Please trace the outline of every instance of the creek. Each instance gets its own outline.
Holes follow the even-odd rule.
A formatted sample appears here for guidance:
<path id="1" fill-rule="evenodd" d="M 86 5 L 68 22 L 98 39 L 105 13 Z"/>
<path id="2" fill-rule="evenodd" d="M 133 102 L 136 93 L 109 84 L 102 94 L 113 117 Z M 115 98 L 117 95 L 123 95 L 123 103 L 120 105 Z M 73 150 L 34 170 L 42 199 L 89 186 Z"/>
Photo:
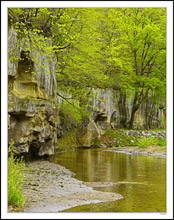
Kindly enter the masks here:
<path id="1" fill-rule="evenodd" d="M 63 210 L 63 212 L 166 212 L 166 159 L 162 157 L 149 156 L 134 154 L 127 154 L 108 151 L 105 149 L 80 149 L 74 151 L 58 153 L 50 156 L 50 161 L 61 165 L 75 173 L 74 177 L 85 182 L 98 184 L 98 186 L 93 188 L 99 191 L 108 192 L 113 192 L 121 194 L 124 198 L 116 201 L 84 205 L 74 207 L 69 209 Z"/>

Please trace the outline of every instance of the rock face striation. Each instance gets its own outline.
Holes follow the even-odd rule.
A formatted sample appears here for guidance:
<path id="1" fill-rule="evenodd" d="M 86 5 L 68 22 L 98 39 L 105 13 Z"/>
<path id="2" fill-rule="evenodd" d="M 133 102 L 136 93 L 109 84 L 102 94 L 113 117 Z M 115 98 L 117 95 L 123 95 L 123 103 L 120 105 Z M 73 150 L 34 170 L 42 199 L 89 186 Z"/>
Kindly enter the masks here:
<path id="1" fill-rule="evenodd" d="M 15 150 L 20 154 L 26 153 L 28 154 L 41 156 L 47 154 L 49 155 L 54 153 L 55 145 L 57 148 L 80 147 L 87 147 L 94 146 L 97 140 L 107 129 L 114 128 L 126 128 L 130 120 L 133 103 L 131 99 L 127 99 L 120 91 L 112 89 L 107 89 L 103 90 L 99 89 L 92 89 L 92 94 L 93 98 L 89 100 L 89 104 L 93 107 L 89 120 L 89 124 L 75 128 L 72 132 L 65 132 L 63 136 L 59 114 L 58 104 L 60 100 L 56 98 L 57 88 L 55 71 L 57 62 L 55 54 L 51 54 L 51 59 L 47 59 L 45 53 L 34 46 L 29 39 L 18 39 L 15 31 L 13 27 L 9 27 L 8 34 L 8 49 L 9 55 L 13 50 L 14 60 L 9 57 L 8 62 L 8 135 L 9 143 L 12 138 L 14 141 Z M 135 113 L 134 128 L 143 129 L 155 127 L 158 128 L 165 128 L 165 109 L 159 108 L 156 106 L 152 106 L 152 103 L 147 102 L 142 104 L 137 112 Z M 52 46 L 52 42 L 49 38 L 45 43 L 45 48 Z"/>
<path id="2" fill-rule="evenodd" d="M 56 90 L 57 88 L 55 74 L 55 64 L 51 64 L 53 60 L 56 64 L 56 57 L 52 56 L 52 61 L 48 61 L 44 55 L 32 46 L 28 39 L 18 39 L 18 37 L 12 26 L 8 32 L 8 51 L 12 50 L 15 55 L 15 59 L 8 59 L 8 135 L 9 143 L 12 138 L 13 139 L 16 150 L 19 154 L 24 153 L 29 153 L 37 155 L 52 154 L 54 153 L 54 147 L 57 142 L 57 137 L 59 134 L 59 123 L 60 125 L 58 110 L 56 107 Z M 47 41 L 46 45 L 51 44 L 51 41 Z M 39 61 L 44 67 L 38 65 Z"/>
<path id="3" fill-rule="evenodd" d="M 107 130 L 113 128 L 128 128 L 129 122 L 131 118 L 131 112 L 133 104 L 133 100 L 131 98 L 126 100 L 126 96 L 121 93 L 120 91 L 112 89 L 103 89 L 105 90 L 97 89 L 92 89 L 93 99 L 89 100 L 89 104 L 95 109 L 92 113 L 90 117 L 90 123 L 84 128 L 79 130 L 77 138 L 81 146 L 88 146 L 95 145 L 95 141 L 100 138 L 101 135 Z M 159 104 L 154 105 L 153 103 L 148 100 L 146 102 L 142 103 L 140 107 L 135 114 L 133 128 L 138 129 L 164 128 L 165 128 L 165 108 L 160 108 Z"/>
<path id="4" fill-rule="evenodd" d="M 127 99 L 120 91 L 112 89 L 107 89 L 103 90 L 99 89 L 92 89 L 92 96 L 88 104 L 93 107 L 91 110 L 91 114 L 89 119 L 89 123 L 85 126 L 80 127 L 75 130 L 73 134 L 67 133 L 67 135 L 58 140 L 59 146 L 61 148 L 74 146 L 72 147 L 86 147 L 97 146 L 98 140 L 102 134 L 104 134 L 106 130 L 113 128 L 128 128 L 129 123 L 131 116 L 131 112 L 133 104 L 133 99 Z M 160 108 L 157 103 L 155 107 L 149 100 L 146 103 L 142 103 L 140 107 L 135 114 L 134 123 L 133 128 L 140 129 L 165 128 L 165 109 Z"/>

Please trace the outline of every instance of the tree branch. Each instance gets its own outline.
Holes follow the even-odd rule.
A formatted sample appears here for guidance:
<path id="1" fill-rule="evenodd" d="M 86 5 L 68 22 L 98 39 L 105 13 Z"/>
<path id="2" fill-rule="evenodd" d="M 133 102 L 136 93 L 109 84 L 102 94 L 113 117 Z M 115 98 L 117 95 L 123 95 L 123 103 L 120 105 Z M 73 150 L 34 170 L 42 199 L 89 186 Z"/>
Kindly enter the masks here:
<path id="1" fill-rule="evenodd" d="M 75 108 L 79 111 L 82 112 L 81 109 L 80 109 L 70 102 L 68 101 L 70 100 L 66 100 L 70 98 L 67 98 L 63 97 L 60 93 L 56 92 L 58 93 L 56 94 L 64 100 Z"/>

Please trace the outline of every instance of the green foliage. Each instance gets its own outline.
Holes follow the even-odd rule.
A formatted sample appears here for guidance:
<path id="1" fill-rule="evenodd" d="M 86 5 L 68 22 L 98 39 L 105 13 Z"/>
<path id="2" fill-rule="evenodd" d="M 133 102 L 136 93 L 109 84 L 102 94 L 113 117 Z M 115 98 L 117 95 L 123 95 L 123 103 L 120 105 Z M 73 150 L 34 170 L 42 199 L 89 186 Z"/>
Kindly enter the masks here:
<path id="1" fill-rule="evenodd" d="M 24 176 L 25 164 L 23 160 L 23 158 L 17 159 L 14 155 L 14 142 L 12 139 L 11 141 L 8 152 L 9 152 L 8 163 L 8 203 L 13 206 L 21 207 L 24 202 L 24 196 L 22 190 L 22 185 L 24 182 Z"/>
<path id="2" fill-rule="evenodd" d="M 41 55 L 46 57 L 46 60 L 54 63 L 52 59 L 54 53 L 57 58 L 56 67 L 57 65 L 56 73 L 57 83 L 59 91 L 64 91 L 74 98 L 62 106 L 60 109 L 65 111 L 64 116 L 67 114 L 75 118 L 73 120 L 79 123 L 81 118 L 87 114 L 87 109 L 81 104 L 82 102 L 84 106 L 88 97 L 84 95 L 89 92 L 88 91 L 90 87 L 105 87 L 111 83 L 108 76 L 104 74 L 104 66 L 101 61 L 102 54 L 100 54 L 101 44 L 98 40 L 98 36 L 96 30 L 93 20 L 97 21 L 99 16 L 94 9 L 62 8 L 9 8 L 8 11 L 9 21 L 9 25 L 13 25 L 17 33 L 18 41 L 14 46 L 16 48 L 10 48 L 8 54 L 11 62 L 17 59 L 15 49 L 20 50 L 21 46 L 26 51 L 30 50 L 38 53 L 38 57 L 32 58 L 38 68 L 43 68 L 43 72 L 47 72 L 49 74 L 50 72 L 46 71 L 44 64 L 38 59 Z M 76 107 L 73 110 L 72 106 L 78 105 L 79 112 Z M 32 71 L 33 74 L 40 73 Z M 93 15 L 90 13 L 92 9 Z"/>
<path id="3" fill-rule="evenodd" d="M 162 140 L 158 138 L 145 137 L 143 138 L 142 138 L 137 141 L 137 145 L 140 147 L 155 146 L 166 146 L 166 138 L 163 140 Z"/>
<path id="4" fill-rule="evenodd" d="M 118 9 L 105 9 L 108 19 L 103 22 L 103 27 L 101 30 L 105 29 L 104 34 L 108 42 L 108 45 L 106 51 L 107 57 L 107 63 L 109 66 L 108 72 L 113 80 L 114 84 L 124 91 L 128 93 L 132 90 L 133 96 L 133 106 L 131 115 L 130 128 L 132 128 L 135 113 L 138 109 L 141 103 L 147 100 L 153 93 L 153 100 L 159 101 L 161 98 L 165 99 L 166 93 L 166 8 L 120 8 Z"/>
<path id="5" fill-rule="evenodd" d="M 47 61 L 54 63 L 53 54 L 57 56 L 56 71 L 57 84 L 59 90 L 67 92 L 76 100 L 83 99 L 89 88 L 105 88 L 112 87 L 121 89 L 123 93 L 127 94 L 127 98 L 133 99 L 133 105 L 130 124 L 130 129 L 133 124 L 134 115 L 141 103 L 150 98 L 152 102 L 160 102 L 163 98 L 165 103 L 166 89 L 166 8 L 9 8 L 8 13 L 9 25 L 13 25 L 17 33 L 19 41 L 14 46 L 20 50 L 21 44 L 21 38 L 24 39 L 25 50 L 29 50 L 28 41 L 32 46 L 31 50 L 34 49 L 46 57 Z M 11 62 L 16 60 L 16 53 L 14 49 L 9 48 L 9 58 Z M 35 57 L 34 62 L 45 71 L 45 66 Z"/>
<path id="6" fill-rule="evenodd" d="M 94 142 L 94 146 L 96 147 L 100 147 L 101 146 L 101 142 L 100 139 L 96 139 Z"/>
<path id="7" fill-rule="evenodd" d="M 114 141 L 110 141 L 110 145 L 112 142 L 112 146 L 118 147 L 121 146 L 121 147 L 123 146 L 127 146 L 132 145 L 131 141 L 131 137 L 122 133 L 122 130 L 116 130 L 113 132 L 109 132 L 111 133 L 110 136 L 110 138 Z"/>
<path id="8" fill-rule="evenodd" d="M 61 122 L 65 125 L 67 125 L 75 127 L 83 121 L 88 119 L 90 114 L 90 112 L 84 108 L 86 107 L 84 106 L 79 106 L 79 104 L 78 102 L 73 100 L 71 103 L 63 101 L 59 107 L 60 111 L 60 116 Z"/>
<path id="9" fill-rule="evenodd" d="M 113 130 L 107 130 L 105 133 L 105 135 L 109 135 L 112 131 Z"/>
<path id="10" fill-rule="evenodd" d="M 128 135 L 123 133 L 124 129 L 119 129 L 115 130 L 107 130 L 104 135 L 104 136 L 109 138 L 108 144 L 111 146 L 115 147 L 132 146 L 144 147 L 151 146 L 166 146 L 166 138 L 165 136 L 163 141 L 160 137 L 152 137 L 152 135 L 148 137 L 145 137 L 137 136 L 136 133 L 132 134 L 133 135 Z M 161 131 L 160 129 L 156 129 L 152 131 Z"/>
<path id="11" fill-rule="evenodd" d="M 13 25 L 17 33 L 19 38 L 25 39 L 26 48 L 24 49 L 29 50 L 27 41 L 29 41 L 33 47 L 37 49 L 38 53 L 41 53 L 47 57 L 47 60 L 52 60 L 52 54 L 55 52 L 58 58 L 57 67 L 57 73 L 58 81 L 62 87 L 67 85 L 75 87 L 79 85 L 83 87 L 87 86 L 98 87 L 104 86 L 104 83 L 107 83 L 109 78 L 103 73 L 102 68 L 104 67 L 101 62 L 100 47 L 98 47 L 95 26 L 93 23 L 93 19 L 98 19 L 98 16 L 94 9 L 62 8 L 9 8 L 8 12 L 9 20 L 9 24 Z M 13 55 L 13 51 L 9 51 L 9 55 L 12 59 L 16 57 L 11 55 Z M 19 42 L 15 44 L 20 49 L 20 39 Z M 49 40 L 53 45 L 48 44 Z M 93 11 L 93 15 L 91 15 L 91 10 Z M 40 65 L 39 61 L 35 60 Z"/>
<path id="12" fill-rule="evenodd" d="M 66 151 L 74 149 L 75 148 L 73 147 L 78 145 L 76 137 L 76 130 L 71 129 L 70 131 L 66 133 L 67 134 L 61 137 L 63 138 L 59 138 L 58 141 L 58 146 L 57 144 L 58 150 L 62 150 Z"/>

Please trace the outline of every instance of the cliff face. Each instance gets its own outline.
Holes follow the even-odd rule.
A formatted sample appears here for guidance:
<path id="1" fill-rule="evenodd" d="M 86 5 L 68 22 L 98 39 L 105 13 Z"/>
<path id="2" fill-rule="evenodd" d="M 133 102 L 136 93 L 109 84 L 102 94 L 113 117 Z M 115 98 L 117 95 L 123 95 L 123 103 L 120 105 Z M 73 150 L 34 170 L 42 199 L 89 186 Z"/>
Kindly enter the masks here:
<path id="1" fill-rule="evenodd" d="M 57 60 L 53 53 L 51 59 L 48 60 L 45 54 L 40 51 L 27 39 L 18 39 L 13 27 L 10 27 L 8 34 L 8 52 L 12 51 L 15 55 L 15 59 L 8 59 L 8 135 L 9 143 L 12 138 L 15 144 L 15 149 L 19 154 L 24 153 L 30 153 L 36 155 L 53 154 L 55 146 L 58 148 L 71 148 L 84 146 L 89 147 L 95 145 L 96 140 L 108 129 L 113 128 L 122 128 L 127 126 L 131 116 L 131 111 L 133 103 L 131 99 L 127 99 L 126 96 L 115 90 L 111 89 L 100 90 L 102 89 L 92 90 L 93 98 L 89 102 L 96 110 L 91 112 L 90 120 L 87 126 L 80 127 L 70 132 L 65 133 L 63 138 L 60 124 L 59 112 L 56 104 L 60 101 L 56 97 L 57 88 L 55 72 Z M 134 128 L 144 129 L 153 127 L 160 128 L 165 128 L 165 114 L 164 109 L 160 109 L 159 106 L 153 106 L 151 102 L 147 102 L 142 104 L 137 112 L 135 113 Z M 47 47 L 52 45 L 51 39 L 44 43 Z"/>
<path id="2" fill-rule="evenodd" d="M 55 64 L 52 64 L 51 61 L 47 61 L 46 57 L 37 50 L 37 48 L 33 47 L 29 40 L 18 39 L 13 27 L 10 27 L 8 34 L 8 52 L 13 51 L 15 55 L 15 59 L 8 59 L 8 136 L 9 142 L 13 138 L 18 153 L 26 153 L 30 152 L 37 155 L 51 154 L 54 153 L 54 147 L 57 142 L 57 138 L 59 131 L 59 121 L 58 110 L 55 106 L 56 100 L 56 90 L 57 88 L 55 76 Z M 51 59 L 56 61 L 53 54 Z M 48 41 L 47 44 L 51 44 L 51 41 Z M 38 66 L 39 61 L 42 65 Z M 41 66 L 44 64 L 44 68 Z"/>
<path id="3" fill-rule="evenodd" d="M 112 128 L 128 128 L 128 125 L 131 118 L 131 113 L 133 105 L 133 99 L 126 97 L 126 95 L 117 90 L 112 89 L 108 89 L 102 90 L 101 89 L 95 90 L 93 89 L 94 98 L 89 102 L 95 108 L 99 110 L 91 115 L 91 117 L 97 124 L 101 129 L 102 133 L 102 125 L 109 123 Z M 135 116 L 133 127 L 136 129 L 165 128 L 165 109 L 159 106 L 160 103 L 154 104 L 149 100 L 141 104 L 139 109 L 136 111 Z M 127 96 L 133 94 L 132 90 Z"/>
<path id="4" fill-rule="evenodd" d="M 78 129 L 77 138 L 79 145 L 84 146 L 88 146 L 95 145 L 95 141 L 107 130 L 113 128 L 128 128 L 129 122 L 131 118 L 131 112 L 133 105 L 133 100 L 130 98 L 126 98 L 126 95 L 123 95 L 120 91 L 112 89 L 107 89 L 103 90 L 99 89 L 92 89 L 93 97 L 90 101 L 89 99 L 89 104 L 92 105 L 95 110 L 92 113 L 90 117 L 90 122 L 87 126 L 82 128 L 83 129 Z M 140 108 L 136 111 L 134 121 L 133 128 L 138 129 L 164 128 L 165 128 L 165 108 L 160 108 L 159 104 L 154 104 L 148 100 L 141 104 Z"/>

